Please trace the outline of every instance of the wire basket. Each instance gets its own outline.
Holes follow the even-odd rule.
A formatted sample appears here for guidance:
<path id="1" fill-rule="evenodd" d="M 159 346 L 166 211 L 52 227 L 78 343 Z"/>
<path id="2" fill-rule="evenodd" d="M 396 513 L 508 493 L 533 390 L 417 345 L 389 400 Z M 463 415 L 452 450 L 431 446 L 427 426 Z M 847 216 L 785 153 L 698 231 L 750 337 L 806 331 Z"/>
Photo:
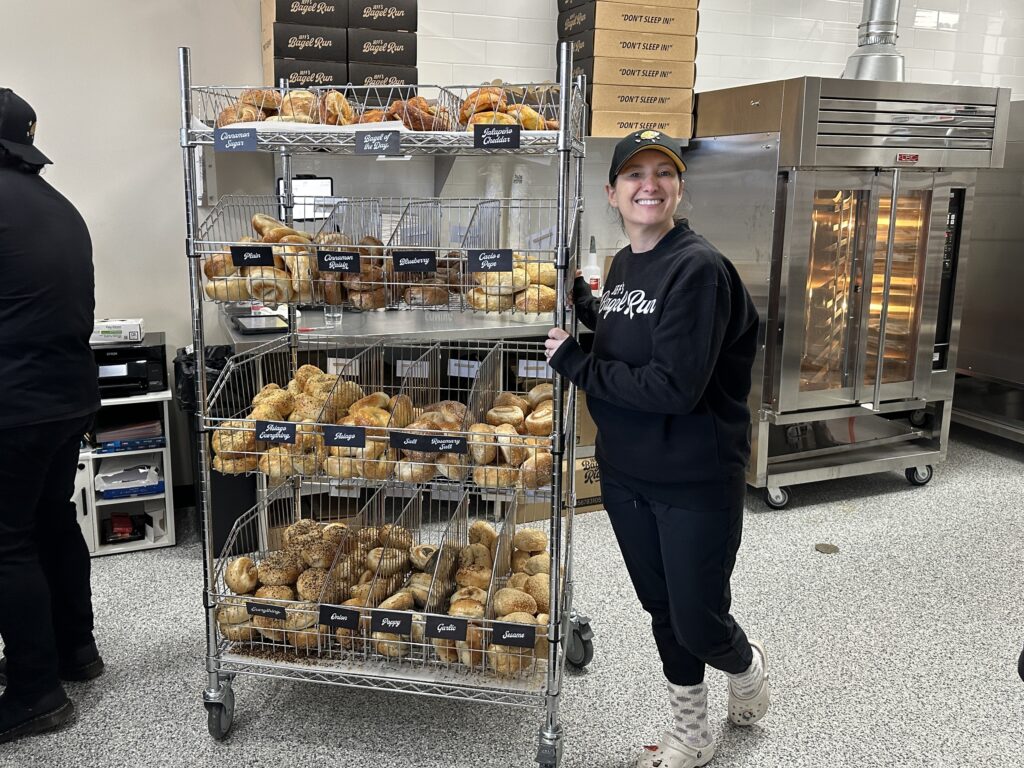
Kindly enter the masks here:
<path id="1" fill-rule="evenodd" d="M 346 347 L 333 338 L 301 335 L 294 350 L 290 338 L 282 338 L 230 358 L 210 393 L 205 426 L 212 434 L 213 470 L 228 474 L 263 472 L 274 486 L 294 476 L 329 479 L 338 487 L 351 490 L 384 482 L 429 485 L 440 497 L 464 486 L 482 489 L 495 496 L 509 496 L 521 488 L 531 497 L 550 498 L 552 467 L 551 373 L 541 343 L 500 341 L 436 342 L 388 341 L 357 349 Z"/>
<path id="2" fill-rule="evenodd" d="M 496 527 L 480 516 L 481 500 L 468 492 L 450 504 L 431 503 L 423 491 L 404 497 L 379 488 L 364 504 L 323 494 L 303 497 L 299 508 L 291 489 L 279 488 L 237 520 L 215 565 L 210 594 L 215 609 L 218 651 L 280 664 L 310 661 L 388 669 L 387 675 L 433 674 L 440 680 L 476 679 L 475 685 L 543 689 L 547 648 L 548 570 L 551 566 L 544 532 L 539 525 L 516 526 L 516 499 L 505 505 L 503 521 Z M 517 533 L 526 530 L 532 546 L 544 546 L 544 552 L 531 553 L 516 549 Z M 500 592 L 512 583 L 521 586 L 519 593 Z M 503 614 L 510 606 L 523 610 Z"/>
<path id="3" fill-rule="evenodd" d="M 461 102 L 451 90 L 438 86 L 422 85 L 346 86 L 336 87 L 315 86 L 301 89 L 261 87 L 197 87 L 192 89 L 193 115 L 197 121 L 208 128 L 239 127 L 254 127 L 261 132 L 279 132 L 291 129 L 351 131 L 358 127 L 375 127 L 382 124 L 390 128 L 420 132 L 457 131 Z"/>
<path id="4" fill-rule="evenodd" d="M 304 305 L 339 307 L 346 311 L 423 309 L 507 314 L 531 323 L 554 317 L 556 301 L 555 228 L 556 201 L 552 199 L 337 198 L 295 197 L 293 206 L 306 212 L 305 220 L 288 228 L 279 219 L 286 207 L 284 196 L 224 196 L 199 229 L 194 246 L 205 277 L 204 292 L 209 301 L 232 303 L 271 304 L 294 302 Z"/>

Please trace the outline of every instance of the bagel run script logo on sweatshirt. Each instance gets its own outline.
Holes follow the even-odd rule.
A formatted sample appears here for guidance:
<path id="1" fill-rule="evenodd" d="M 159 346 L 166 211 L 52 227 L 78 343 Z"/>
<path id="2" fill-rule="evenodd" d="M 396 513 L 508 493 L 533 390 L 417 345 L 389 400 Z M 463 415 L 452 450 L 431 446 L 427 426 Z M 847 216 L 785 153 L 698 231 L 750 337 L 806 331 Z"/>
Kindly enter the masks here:
<path id="1" fill-rule="evenodd" d="M 605 291 L 602 295 L 598 312 L 605 318 L 614 313 L 620 313 L 632 320 L 636 315 L 653 314 L 657 303 L 657 299 L 648 299 L 645 291 L 641 289 L 627 290 L 624 283 L 619 283 L 609 290 Z"/>

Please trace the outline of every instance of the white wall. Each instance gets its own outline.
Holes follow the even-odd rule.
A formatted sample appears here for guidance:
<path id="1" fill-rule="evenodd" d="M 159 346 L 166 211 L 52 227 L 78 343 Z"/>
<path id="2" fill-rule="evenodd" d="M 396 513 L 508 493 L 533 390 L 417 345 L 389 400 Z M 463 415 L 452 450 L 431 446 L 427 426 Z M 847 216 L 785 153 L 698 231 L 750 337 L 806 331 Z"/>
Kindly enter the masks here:
<path id="1" fill-rule="evenodd" d="M 838 76 L 856 43 L 862 0 L 701 0 L 696 90 L 708 90 L 747 83 L 807 75 Z M 419 60 L 421 83 L 477 83 L 499 77 L 508 81 L 536 81 L 554 78 L 555 0 L 420 0 Z M 906 55 L 908 81 L 1013 87 L 1016 98 L 1024 98 L 1024 0 L 902 0 L 899 47 Z"/>

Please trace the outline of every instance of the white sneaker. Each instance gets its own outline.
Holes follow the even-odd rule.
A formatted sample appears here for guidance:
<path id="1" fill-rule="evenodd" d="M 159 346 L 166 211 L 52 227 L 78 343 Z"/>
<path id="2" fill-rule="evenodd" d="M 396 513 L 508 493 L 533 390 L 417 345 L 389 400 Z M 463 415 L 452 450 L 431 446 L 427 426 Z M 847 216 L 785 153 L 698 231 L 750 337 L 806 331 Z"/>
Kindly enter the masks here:
<path id="1" fill-rule="evenodd" d="M 698 768 L 705 765 L 714 757 L 715 751 L 714 741 L 705 747 L 699 748 L 692 747 L 675 736 L 672 732 L 668 731 L 663 735 L 658 747 L 646 747 L 637 757 L 633 765 L 637 768 Z"/>
<path id="2" fill-rule="evenodd" d="M 729 681 L 729 720 L 738 726 L 747 726 L 756 723 L 769 711 L 770 699 L 768 664 L 767 657 L 762 646 L 758 641 L 750 640 L 750 644 L 754 653 L 759 654 L 761 658 L 763 677 L 760 687 L 752 697 L 746 698 L 741 698 L 734 693 L 732 681 Z"/>

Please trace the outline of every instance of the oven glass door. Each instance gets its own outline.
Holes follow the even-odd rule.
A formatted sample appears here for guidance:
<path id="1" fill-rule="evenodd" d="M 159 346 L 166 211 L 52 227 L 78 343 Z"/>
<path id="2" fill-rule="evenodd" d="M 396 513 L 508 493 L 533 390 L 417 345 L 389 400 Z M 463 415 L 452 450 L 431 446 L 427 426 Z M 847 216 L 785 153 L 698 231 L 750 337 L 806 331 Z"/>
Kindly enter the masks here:
<path id="1" fill-rule="evenodd" d="M 918 366 L 924 304 L 925 279 L 933 192 L 931 174 L 901 175 L 897 187 L 895 226 L 890 228 L 893 173 L 880 174 L 881 190 L 878 205 L 874 253 L 864 285 L 870 285 L 870 301 L 865 309 L 864 355 L 858 402 L 870 403 L 914 397 Z M 879 355 L 884 324 L 884 351 Z M 890 233 L 892 237 L 891 262 L 889 256 Z M 881 358 L 882 364 L 880 375 L 878 366 Z"/>
<path id="2" fill-rule="evenodd" d="M 856 402 L 862 374 L 860 359 L 863 346 L 863 285 L 865 265 L 873 257 L 876 237 L 878 179 L 870 172 L 797 171 L 791 184 L 785 246 L 788 268 L 784 267 L 780 293 L 784 298 L 782 363 L 779 370 L 778 407 L 782 412 L 846 406 Z"/>

